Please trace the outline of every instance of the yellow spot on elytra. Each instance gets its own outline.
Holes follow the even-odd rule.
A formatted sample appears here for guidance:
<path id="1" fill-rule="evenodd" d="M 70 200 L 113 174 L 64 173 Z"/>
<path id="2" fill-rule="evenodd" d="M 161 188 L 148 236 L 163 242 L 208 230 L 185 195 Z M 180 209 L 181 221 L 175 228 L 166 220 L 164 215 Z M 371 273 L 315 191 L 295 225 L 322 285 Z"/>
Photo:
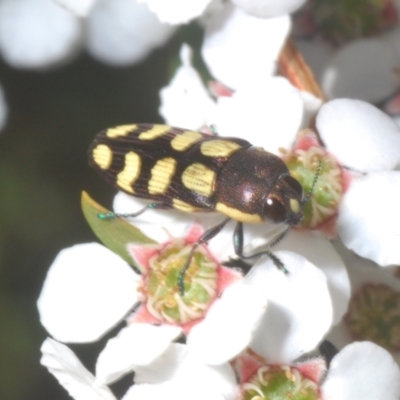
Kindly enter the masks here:
<path id="1" fill-rule="evenodd" d="M 172 178 L 175 172 L 177 163 L 175 159 L 169 157 L 157 161 L 157 162 L 151 171 L 151 178 L 148 184 L 148 190 L 150 194 L 163 194 L 168 188 Z"/>
<path id="2" fill-rule="evenodd" d="M 112 162 L 112 160 L 113 156 L 112 151 L 107 145 L 103 144 L 100 144 L 94 148 L 92 153 L 94 162 L 102 169 L 108 169 Z"/>
<path id="3" fill-rule="evenodd" d="M 294 213 L 298 213 L 300 209 L 300 207 L 299 202 L 295 199 L 290 199 L 290 202 L 289 200 L 291 211 Z"/>
<path id="4" fill-rule="evenodd" d="M 212 140 L 202 143 L 200 149 L 202 154 L 206 156 L 215 157 L 226 157 L 230 155 L 234 152 L 243 147 L 238 144 L 227 140 L 221 140 L 215 139 L 217 140 Z"/>
<path id="5" fill-rule="evenodd" d="M 141 160 L 139 155 L 131 151 L 125 155 L 125 166 L 123 170 L 117 175 L 117 185 L 122 189 L 130 193 L 134 193 L 132 186 L 139 176 L 141 167 Z"/>
<path id="6" fill-rule="evenodd" d="M 194 163 L 185 169 L 182 175 L 182 181 L 185 187 L 195 192 L 206 196 L 210 196 L 213 192 L 215 179 L 215 172 L 210 169 L 204 165 L 199 163 Z"/>
<path id="7" fill-rule="evenodd" d="M 181 200 L 177 199 L 173 199 L 173 207 L 176 209 L 186 212 L 193 212 L 198 210 L 200 209 L 196 208 L 189 204 Z"/>
<path id="8" fill-rule="evenodd" d="M 150 129 L 148 130 L 143 132 L 138 136 L 140 140 L 152 140 L 157 138 L 163 135 L 171 129 L 171 127 L 166 125 L 155 125 Z"/>
<path id="9" fill-rule="evenodd" d="M 126 136 L 130 133 L 137 129 L 137 125 L 136 124 L 132 124 L 130 125 L 123 125 L 108 129 L 106 133 L 107 136 L 111 138 L 115 138 L 121 136 Z"/>
<path id="10" fill-rule="evenodd" d="M 239 210 L 229 206 L 223 203 L 219 202 L 216 205 L 216 210 L 224 214 L 233 219 L 241 222 L 254 223 L 262 222 L 263 221 L 261 217 L 257 214 L 253 214 L 245 213 Z"/>
<path id="11" fill-rule="evenodd" d="M 196 142 L 204 136 L 201 133 L 193 131 L 186 131 L 181 134 L 179 134 L 171 141 L 171 145 L 174 150 L 179 151 L 184 151 L 188 148 L 194 143 Z"/>

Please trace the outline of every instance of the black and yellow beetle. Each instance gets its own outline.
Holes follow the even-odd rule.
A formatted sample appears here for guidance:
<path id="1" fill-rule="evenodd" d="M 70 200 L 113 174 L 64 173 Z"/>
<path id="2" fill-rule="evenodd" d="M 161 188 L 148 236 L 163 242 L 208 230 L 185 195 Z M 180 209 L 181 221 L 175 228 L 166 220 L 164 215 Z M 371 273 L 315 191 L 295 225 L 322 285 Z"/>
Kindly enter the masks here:
<path id="1" fill-rule="evenodd" d="M 302 187 L 298 181 L 292 177 L 283 161 L 277 156 L 259 147 L 252 146 L 248 141 L 237 138 L 221 137 L 164 125 L 144 124 L 135 124 L 106 129 L 98 134 L 89 149 L 89 162 L 105 180 L 116 188 L 134 196 L 154 201 L 138 212 L 121 216 L 137 216 L 147 208 L 168 209 L 172 208 L 188 212 L 196 212 L 218 211 L 227 217 L 224 221 L 206 231 L 194 246 L 186 264 L 182 269 L 178 283 L 181 293 L 183 292 L 183 277 L 196 247 L 214 237 L 230 219 L 238 221 L 234 232 L 234 248 L 237 255 L 244 259 L 263 254 L 269 255 L 278 267 L 286 271 L 279 259 L 267 250 L 247 257 L 243 253 L 243 223 L 260 223 L 265 221 L 286 224 L 289 228 L 300 223 L 303 217 L 302 205 L 305 201 Z M 285 230 L 274 242 L 278 241 L 284 236 Z"/>

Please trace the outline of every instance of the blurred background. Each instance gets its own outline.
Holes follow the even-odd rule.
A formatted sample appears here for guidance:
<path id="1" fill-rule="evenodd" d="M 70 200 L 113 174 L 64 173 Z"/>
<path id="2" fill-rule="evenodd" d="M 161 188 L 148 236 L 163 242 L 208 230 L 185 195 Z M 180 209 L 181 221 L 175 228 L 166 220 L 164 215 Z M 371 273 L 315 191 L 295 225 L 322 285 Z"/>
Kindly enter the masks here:
<path id="1" fill-rule="evenodd" d="M 0 135 L 0 399 L 27 400 L 70 399 L 68 394 L 39 362 L 41 345 L 47 334 L 39 321 L 36 302 L 50 264 L 61 249 L 72 245 L 97 240 L 84 220 L 80 207 L 80 193 L 84 190 L 103 206 L 110 207 L 114 191 L 88 167 L 87 150 L 96 133 L 107 127 L 136 122 L 163 122 L 158 113 L 160 89 L 167 85 L 178 62 L 178 56 L 183 38 L 198 50 L 202 41 L 203 31 L 194 23 L 165 34 L 167 43 L 151 52 L 149 56 L 134 64 L 128 62 L 129 66 L 110 66 L 97 60 L 84 51 L 76 52 L 69 61 L 57 66 L 24 67 L 13 55 L 15 33 L 7 24 L 10 20 L 9 9 L 17 0 L 0 0 L 0 58 L 0 80 L 9 110 L 6 124 Z M 365 34 L 363 23 L 355 24 L 354 20 L 363 14 L 356 10 L 353 14 L 354 19 L 349 19 L 349 10 L 344 10 L 346 25 L 331 12 L 334 18 L 326 23 L 327 28 L 335 27 L 332 42 L 336 46 L 355 37 L 368 36 L 390 25 L 398 27 L 398 18 L 391 1 L 371 1 L 372 6 L 363 9 L 371 30 Z M 371 80 L 368 74 L 360 75 L 358 70 L 350 71 L 356 78 L 376 82 L 376 87 L 368 86 L 369 92 L 355 97 L 382 104 L 398 90 L 399 80 L 386 72 L 393 65 L 386 62 L 380 80 Z M 316 70 L 333 52 L 333 46 L 322 51 L 306 40 L 298 44 Z M 295 33 L 306 38 L 311 38 L 319 26 L 315 23 L 321 19 L 310 20 L 310 9 L 305 7 L 305 12 L 298 17 Z M 95 356 L 107 338 L 91 346 L 71 346 L 89 369 L 93 370 Z M 336 2 L 321 0 L 307 3 L 328 6 Z M 343 96 L 339 84 L 330 97 Z M 340 2 L 352 9 L 356 1 Z M 122 380 L 115 393 L 123 392 L 124 380 Z M 393 63 L 398 64 L 400 53 L 399 47 Z M 335 60 L 343 66 L 343 59 L 340 53 Z M 356 89 L 366 87 L 361 81 L 357 81 Z M 145 37 L 148 32 L 144 25 L 140 34 Z M 26 32 L 34 33 L 27 20 Z M 18 0 L 19 4 L 28 3 L 33 0 Z M 34 0 L 42 5 L 50 0 Z M 372 42 L 373 46 L 384 49 L 379 43 Z M 359 26 L 361 30 L 354 33 L 354 26 Z M 385 57 L 376 57 L 375 61 L 385 60 Z M 399 101 L 394 113 L 399 114 Z M 397 44 L 400 32 L 397 28 L 396 35 Z M 344 79 L 342 87 L 349 89 Z M 366 1 L 358 1 L 363 8 Z M 356 53 L 351 50 L 351 61 Z M 390 57 L 395 53 L 388 49 Z M 318 40 L 313 44 L 318 45 L 322 42 Z M 362 63 L 365 68 L 371 64 Z"/>

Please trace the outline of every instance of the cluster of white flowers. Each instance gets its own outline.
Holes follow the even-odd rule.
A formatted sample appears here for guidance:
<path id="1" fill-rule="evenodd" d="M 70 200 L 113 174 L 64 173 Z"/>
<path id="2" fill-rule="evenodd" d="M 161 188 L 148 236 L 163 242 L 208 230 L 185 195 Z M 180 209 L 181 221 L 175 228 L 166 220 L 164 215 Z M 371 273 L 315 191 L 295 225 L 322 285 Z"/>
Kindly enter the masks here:
<path id="1" fill-rule="evenodd" d="M 181 64 L 168 87 L 162 88 L 160 113 L 168 124 L 199 130 L 215 124 L 219 135 L 241 137 L 278 155 L 285 148 L 287 155 L 296 142 L 298 131 L 313 121 L 324 146 L 321 151 L 338 165 L 341 200 L 334 219 L 330 223 L 330 234 L 337 232 L 340 239 L 335 245 L 319 233 L 294 229 L 273 250 L 290 272 L 286 275 L 277 270 L 271 259 L 260 258 L 245 277 L 218 266 L 219 283 L 213 286 L 210 276 L 197 278 L 212 299 L 199 319 L 197 312 L 205 307 L 197 298 L 190 307 L 178 294 L 170 297 L 185 320 L 181 322 L 156 310 L 153 294 L 146 293 L 150 260 L 167 246 L 129 246 L 129 251 L 142 273 L 138 274 L 123 260 L 104 246 L 94 243 L 78 245 L 61 251 L 51 266 L 38 302 L 41 322 L 54 339 L 47 338 L 42 347 L 42 362 L 75 399 L 116 399 L 108 386 L 128 373 L 135 372 L 134 383 L 122 399 L 152 399 L 157 397 L 236 400 L 247 390 L 263 391 L 254 382 L 265 382 L 269 365 L 281 366 L 289 380 L 295 382 L 300 371 L 315 384 L 318 399 L 397 399 L 400 394 L 400 370 L 390 354 L 380 346 L 366 341 L 349 344 L 339 324 L 346 312 L 357 273 L 340 259 L 352 251 L 384 267 L 400 263 L 398 247 L 400 211 L 397 206 L 400 201 L 400 128 L 385 114 L 373 106 L 360 100 L 338 99 L 322 104 L 321 100 L 297 89 L 284 78 L 275 76 L 276 60 L 290 29 L 289 13 L 301 6 L 303 1 L 233 0 L 229 2 L 202 0 L 187 2 L 175 0 L 142 0 L 164 23 L 177 24 L 201 17 L 205 32 L 201 55 L 215 79 L 212 97 L 191 62 L 191 49 L 185 44 L 181 51 Z M 164 212 L 149 209 L 132 222 L 157 243 L 177 245 L 173 238 L 189 238 L 198 223 L 204 230 L 214 225 L 218 215 L 195 215 L 172 211 Z M 126 317 L 127 324 L 115 338 L 110 339 L 98 357 L 95 375 L 88 371 L 68 347 L 60 342 L 81 343 L 98 340 Z M 89 20 L 97 11 L 103 27 L 106 31 L 113 10 L 129 0 L 58 1 Z M 230 225 L 209 242 L 208 250 L 219 263 L 234 255 L 231 230 Z M 309 358 L 325 337 L 339 337 L 341 350 L 333 359 L 327 372 L 323 358 Z M 265 244 L 273 232 L 265 236 L 266 224 L 245 226 L 245 251 Z M 114 210 L 118 213 L 131 212 L 144 206 L 142 201 L 120 193 L 115 197 Z M 250 355 L 264 361 L 259 381 L 249 379 L 246 357 Z M 126 29 L 131 14 L 117 21 Z M 135 36 L 124 37 L 131 46 Z M 164 38 L 172 31 L 168 28 L 163 31 Z M 175 342 L 184 335 L 184 344 Z M 303 159 L 308 149 L 302 146 Z M 152 30 L 147 23 L 142 30 Z M 324 164 L 320 176 L 324 180 Z M 189 323 L 189 315 L 196 315 Z M 135 305 L 135 311 L 127 317 Z"/>
<path id="2" fill-rule="evenodd" d="M 320 2 L 319 13 L 311 9 L 301 12 L 296 21 L 297 38 L 296 43 L 312 68 L 328 98 L 347 97 L 359 99 L 374 103 L 380 103 L 386 100 L 399 89 L 398 70 L 400 63 L 399 39 L 400 31 L 399 21 L 400 9 L 400 2 L 396 0 L 370 2 L 368 11 L 363 16 L 362 7 L 368 3 L 357 2 L 352 5 L 351 1 L 346 2 L 348 8 L 354 14 L 348 17 L 343 10 L 340 16 L 340 7 L 330 6 L 329 2 Z M 352 38 L 346 38 L 346 32 L 333 32 L 344 37 L 330 40 L 329 35 L 321 36 L 321 29 L 317 29 L 316 24 L 326 21 L 327 29 L 333 29 L 328 20 L 336 11 L 338 20 L 342 17 L 343 22 L 349 26 L 345 27 L 352 33 Z M 351 18 L 358 17 L 359 26 L 350 26 Z M 374 7 L 376 23 L 368 20 Z M 359 15 L 354 15 L 356 8 L 360 10 Z M 364 33 L 360 24 L 364 24 Z"/>

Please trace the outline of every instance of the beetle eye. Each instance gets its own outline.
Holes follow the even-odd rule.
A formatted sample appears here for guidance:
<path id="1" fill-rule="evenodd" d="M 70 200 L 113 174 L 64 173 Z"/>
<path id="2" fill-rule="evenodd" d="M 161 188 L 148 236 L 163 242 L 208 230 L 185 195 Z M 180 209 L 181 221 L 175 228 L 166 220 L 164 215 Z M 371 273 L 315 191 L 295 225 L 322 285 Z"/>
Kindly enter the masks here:
<path id="1" fill-rule="evenodd" d="M 280 223 L 285 221 L 286 219 L 286 210 L 284 206 L 284 205 L 275 198 L 271 197 L 268 197 L 265 202 L 264 204 L 263 215 L 269 220 L 275 223 Z"/>
<path id="2" fill-rule="evenodd" d="M 286 184 L 288 184 L 298 195 L 300 199 L 303 197 L 303 188 L 299 182 L 296 179 L 289 175 L 288 175 L 283 178 Z"/>

